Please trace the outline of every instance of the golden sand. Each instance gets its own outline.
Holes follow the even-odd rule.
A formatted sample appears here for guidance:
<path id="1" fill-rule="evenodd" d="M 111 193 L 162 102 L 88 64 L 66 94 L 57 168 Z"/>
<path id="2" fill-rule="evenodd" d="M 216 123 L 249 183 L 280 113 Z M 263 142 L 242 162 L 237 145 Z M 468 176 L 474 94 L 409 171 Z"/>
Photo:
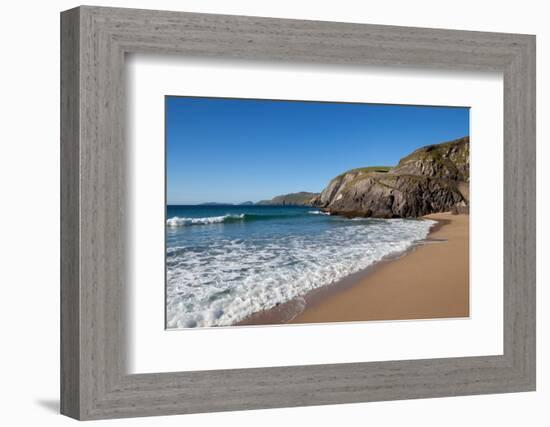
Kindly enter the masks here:
<path id="1" fill-rule="evenodd" d="M 454 215 L 447 213 L 430 215 L 426 217 L 440 222 L 428 236 L 429 242 L 418 246 L 400 258 L 379 263 L 376 267 L 359 279 L 357 283 L 308 303 L 304 311 L 290 322 L 293 323 L 308 323 L 348 321 L 448 318 L 469 317 L 469 215 Z"/>

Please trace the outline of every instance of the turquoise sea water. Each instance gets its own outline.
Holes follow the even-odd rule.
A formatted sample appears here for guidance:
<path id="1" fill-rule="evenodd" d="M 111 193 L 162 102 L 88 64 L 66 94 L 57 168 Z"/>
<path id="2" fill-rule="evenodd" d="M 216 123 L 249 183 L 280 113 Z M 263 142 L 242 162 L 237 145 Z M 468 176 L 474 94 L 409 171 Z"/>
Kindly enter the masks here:
<path id="1" fill-rule="evenodd" d="M 403 251 L 427 236 L 433 221 L 408 219 L 350 219 L 327 215 L 314 208 L 275 206 L 168 206 L 166 229 L 166 311 L 168 328 L 182 328 L 232 325 L 254 313 L 301 296 L 316 288 L 328 285 L 369 266 L 386 256 Z"/>

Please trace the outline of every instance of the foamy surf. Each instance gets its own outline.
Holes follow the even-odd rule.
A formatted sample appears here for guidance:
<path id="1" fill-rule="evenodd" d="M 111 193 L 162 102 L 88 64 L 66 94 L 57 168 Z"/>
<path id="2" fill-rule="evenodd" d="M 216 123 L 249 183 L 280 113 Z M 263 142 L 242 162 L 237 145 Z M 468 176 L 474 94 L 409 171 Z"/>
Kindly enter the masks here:
<path id="1" fill-rule="evenodd" d="M 207 217 L 199 218 L 177 217 L 173 217 L 166 220 L 167 226 L 172 227 L 176 227 L 192 225 L 204 225 L 221 223 L 232 220 L 240 220 L 245 218 L 245 214 L 240 214 L 236 215 L 226 214 L 226 215 Z"/>
<path id="2" fill-rule="evenodd" d="M 242 222 L 240 226 L 228 224 L 222 228 L 198 227 L 188 228 L 184 236 L 179 236 L 186 228 L 175 228 L 168 236 L 169 240 L 167 256 L 167 328 L 184 328 L 233 325 L 254 313 L 271 308 L 278 304 L 287 302 L 317 288 L 334 283 L 349 275 L 364 269 L 388 256 L 405 251 L 418 241 L 426 238 L 434 221 L 401 219 L 351 221 L 341 217 L 312 215 L 305 209 L 297 216 L 281 215 L 264 216 L 275 220 Z"/>

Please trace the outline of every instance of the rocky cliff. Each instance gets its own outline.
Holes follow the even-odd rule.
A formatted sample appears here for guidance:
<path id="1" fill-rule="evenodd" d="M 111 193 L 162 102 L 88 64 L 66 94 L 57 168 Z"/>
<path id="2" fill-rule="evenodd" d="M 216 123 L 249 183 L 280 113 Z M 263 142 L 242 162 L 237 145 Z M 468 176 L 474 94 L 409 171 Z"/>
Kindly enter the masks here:
<path id="1" fill-rule="evenodd" d="M 297 193 L 293 193 L 277 196 L 270 200 L 263 200 L 258 202 L 257 205 L 275 205 L 298 206 L 312 206 L 312 200 L 316 199 L 319 195 L 319 193 L 303 192 L 299 192 Z"/>
<path id="2" fill-rule="evenodd" d="M 469 200 L 469 136 L 440 144 L 422 147 L 400 160 L 396 167 L 369 167 L 350 170 L 334 178 L 322 192 L 312 200 L 312 205 L 334 214 L 384 218 L 417 217 L 432 213 L 454 210 L 462 212 L 467 211 Z"/>

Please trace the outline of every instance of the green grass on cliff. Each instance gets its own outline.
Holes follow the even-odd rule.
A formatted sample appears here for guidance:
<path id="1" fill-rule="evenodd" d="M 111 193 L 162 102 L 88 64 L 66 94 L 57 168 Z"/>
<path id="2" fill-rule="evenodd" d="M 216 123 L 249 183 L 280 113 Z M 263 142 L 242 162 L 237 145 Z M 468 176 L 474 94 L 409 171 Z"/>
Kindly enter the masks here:
<path id="1" fill-rule="evenodd" d="M 367 167 L 357 168 L 347 171 L 346 173 L 351 173 L 360 172 L 360 173 L 377 172 L 382 173 L 387 172 L 392 169 L 392 166 L 371 166 Z"/>
<path id="2" fill-rule="evenodd" d="M 390 166 L 368 166 L 370 167 L 365 167 L 355 168 L 342 173 L 335 178 L 333 179 L 336 179 L 342 177 L 347 174 L 354 173 L 358 173 L 362 174 L 374 172 L 381 173 L 385 173 L 392 169 L 394 167 Z"/>
<path id="3" fill-rule="evenodd" d="M 331 182 L 338 180 L 349 174 L 356 174 L 345 186 L 343 190 L 347 191 L 360 182 L 367 179 L 373 179 L 379 184 L 388 188 L 397 189 L 394 186 L 398 178 L 406 176 L 410 180 L 419 181 L 425 178 L 414 175 L 405 175 L 401 173 L 393 174 L 386 173 L 400 167 L 411 161 L 432 159 L 430 160 L 444 164 L 449 170 L 457 169 L 456 164 L 462 164 L 469 161 L 469 137 L 464 137 L 452 141 L 421 147 L 400 160 L 397 167 L 391 166 L 371 166 L 352 169 L 345 172 L 334 178 Z M 455 152 L 453 160 L 447 158 L 451 149 L 456 146 L 463 148 Z"/>
<path id="4" fill-rule="evenodd" d="M 458 139 L 438 144 L 430 145 L 422 147 L 414 151 L 410 154 L 404 157 L 399 161 L 398 166 L 401 166 L 409 162 L 419 160 L 424 160 L 430 158 L 436 161 L 442 161 L 444 156 L 447 155 L 449 150 L 454 146 L 463 145 L 464 149 L 460 150 L 457 158 L 453 161 L 458 164 L 464 163 L 469 161 L 469 135 Z"/>

